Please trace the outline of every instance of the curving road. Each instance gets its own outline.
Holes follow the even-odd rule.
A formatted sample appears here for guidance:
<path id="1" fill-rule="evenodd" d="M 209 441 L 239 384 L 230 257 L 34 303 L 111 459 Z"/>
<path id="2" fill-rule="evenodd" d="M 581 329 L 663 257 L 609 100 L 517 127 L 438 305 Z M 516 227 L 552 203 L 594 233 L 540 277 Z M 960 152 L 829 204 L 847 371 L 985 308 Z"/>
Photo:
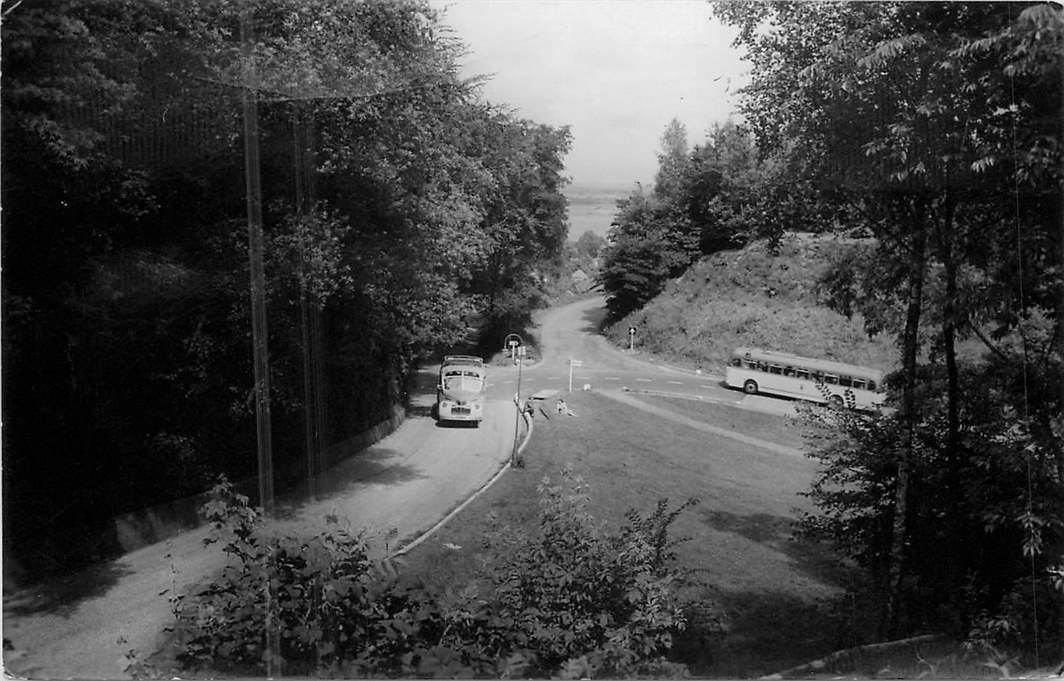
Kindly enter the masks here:
<path id="1" fill-rule="evenodd" d="M 216 546 L 205 550 L 201 541 L 208 533 L 202 528 L 141 549 L 67 579 L 4 595 L 3 635 L 15 648 L 4 652 L 5 671 L 30 678 L 117 678 L 124 675 L 125 653 L 134 648 L 142 659 L 166 645 L 165 627 L 172 623 L 167 597 L 183 591 L 222 568 L 224 560 Z M 514 434 L 513 408 L 505 396 L 489 400 L 486 419 L 480 428 L 440 428 L 428 413 L 434 397 L 435 372 L 426 369 L 419 375 L 419 391 L 412 397 L 414 412 L 399 429 L 375 446 L 335 466 L 317 481 L 317 500 L 279 499 L 274 524 L 278 530 L 303 537 L 322 531 L 326 514 L 353 529 L 366 528 L 379 556 L 427 528 L 485 483 L 509 460 Z"/>
<path id="2" fill-rule="evenodd" d="M 794 402 L 760 395 L 748 395 L 721 385 L 723 377 L 715 373 L 702 373 L 697 370 L 663 364 L 641 355 L 638 351 L 631 353 L 615 348 L 596 332 L 605 314 L 605 299 L 596 297 L 545 310 L 537 315 L 543 355 L 540 361 L 522 371 L 521 391 L 525 396 L 540 390 L 567 390 L 569 386 L 569 363 L 571 359 L 580 360 L 581 366 L 573 368 L 573 389 L 589 384 L 596 390 L 611 394 L 621 392 L 665 394 L 727 404 L 742 408 L 784 415 L 794 414 Z M 516 371 L 511 371 L 497 377 L 513 394 L 515 388 Z"/>
<path id="3" fill-rule="evenodd" d="M 309 535 L 322 530 L 325 515 L 332 515 L 353 529 L 367 528 L 381 555 L 430 526 L 487 481 L 508 461 L 515 436 L 516 413 L 511 401 L 517 389 L 518 367 L 509 365 L 490 368 L 486 419 L 480 428 L 441 428 L 428 414 L 434 397 L 435 371 L 431 367 L 420 372 L 413 413 L 398 430 L 368 450 L 337 465 L 316 482 L 316 500 L 297 498 L 279 500 L 275 526 L 288 534 Z M 3 655 L 7 672 L 34 678 L 114 678 L 121 675 L 126 664 L 122 654 L 134 648 L 143 658 L 166 642 L 164 628 L 172 621 L 167 597 L 185 590 L 220 569 L 224 560 L 217 549 L 203 549 L 204 528 L 133 552 L 60 582 L 4 595 L 3 634 L 14 646 Z M 541 390 L 567 390 L 570 358 L 583 362 L 574 372 L 574 389 L 587 383 L 606 394 L 627 400 L 621 389 L 678 394 L 784 414 L 791 403 L 723 389 L 719 377 L 658 365 L 611 347 L 596 331 L 604 311 L 601 297 L 544 310 L 537 318 L 543 356 L 520 370 L 522 396 Z"/>

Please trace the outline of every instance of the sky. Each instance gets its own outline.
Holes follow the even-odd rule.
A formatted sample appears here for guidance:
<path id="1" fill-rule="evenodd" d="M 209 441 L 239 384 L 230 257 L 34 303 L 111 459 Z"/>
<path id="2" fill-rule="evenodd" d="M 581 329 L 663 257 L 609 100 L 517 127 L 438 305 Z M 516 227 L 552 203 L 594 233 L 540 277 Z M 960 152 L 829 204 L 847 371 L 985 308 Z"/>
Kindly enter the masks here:
<path id="1" fill-rule="evenodd" d="M 672 117 L 685 124 L 690 145 L 700 143 L 713 123 L 723 123 L 735 112 L 735 90 L 742 85 L 749 67 L 730 44 L 735 31 L 716 22 L 705 0 L 432 0 L 433 6 L 444 10 L 443 22 L 452 27 L 469 51 L 463 63 L 463 75 L 491 75 L 482 92 L 490 102 L 510 105 L 519 116 L 550 125 L 570 125 L 573 136 L 572 148 L 565 162 L 574 186 L 631 186 L 636 182 L 653 182 L 661 136 Z"/>

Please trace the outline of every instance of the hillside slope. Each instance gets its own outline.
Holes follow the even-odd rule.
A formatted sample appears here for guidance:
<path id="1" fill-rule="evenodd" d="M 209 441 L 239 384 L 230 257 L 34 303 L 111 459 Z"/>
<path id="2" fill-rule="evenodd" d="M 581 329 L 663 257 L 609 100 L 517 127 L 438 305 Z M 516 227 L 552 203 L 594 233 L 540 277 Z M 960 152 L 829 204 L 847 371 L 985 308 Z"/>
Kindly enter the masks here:
<path id="1" fill-rule="evenodd" d="M 731 351 L 738 346 L 750 346 L 864 365 L 891 371 L 895 366 L 894 338 L 884 335 L 869 340 L 860 317 L 848 318 L 827 308 L 817 289 L 818 279 L 834 262 L 857 249 L 872 248 L 871 241 L 793 233 L 785 237 L 777 254 L 772 254 L 763 242 L 755 242 L 740 250 L 720 252 L 703 258 L 680 277 L 670 282 L 662 293 L 641 310 L 634 312 L 607 329 L 605 334 L 619 346 L 627 346 L 627 328 L 637 327 L 637 348 L 663 358 L 713 371 L 721 371 Z"/>

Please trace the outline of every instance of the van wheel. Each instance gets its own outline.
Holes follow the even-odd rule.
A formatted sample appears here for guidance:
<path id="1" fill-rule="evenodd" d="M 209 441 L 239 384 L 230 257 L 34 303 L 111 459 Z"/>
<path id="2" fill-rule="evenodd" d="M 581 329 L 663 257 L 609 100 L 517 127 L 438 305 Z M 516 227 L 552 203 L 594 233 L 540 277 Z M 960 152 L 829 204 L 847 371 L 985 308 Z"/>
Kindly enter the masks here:
<path id="1" fill-rule="evenodd" d="M 743 386 L 743 391 L 747 394 L 756 394 L 758 391 L 758 385 L 756 381 L 752 380 L 746 380 Z"/>
<path id="2" fill-rule="evenodd" d="M 832 408 L 839 409 L 843 408 L 844 403 L 843 399 L 840 395 L 834 394 L 829 398 L 829 403 Z"/>

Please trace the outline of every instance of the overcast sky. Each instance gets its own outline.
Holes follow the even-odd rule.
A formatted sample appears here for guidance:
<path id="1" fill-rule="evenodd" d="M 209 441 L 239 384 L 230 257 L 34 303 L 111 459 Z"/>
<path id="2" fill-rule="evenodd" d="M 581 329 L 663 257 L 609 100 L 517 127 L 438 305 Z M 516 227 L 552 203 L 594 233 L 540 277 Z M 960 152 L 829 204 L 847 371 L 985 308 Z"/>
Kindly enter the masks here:
<path id="1" fill-rule="evenodd" d="M 520 116 L 544 123 L 572 126 L 573 146 L 565 164 L 575 184 L 611 184 L 629 187 L 636 181 L 649 182 L 653 179 L 661 134 L 674 116 L 687 126 L 689 144 L 699 143 L 713 122 L 724 122 L 735 109 L 734 91 L 741 85 L 748 67 L 730 45 L 734 32 L 716 23 L 708 2 L 687 0 L 431 0 L 434 6 L 445 9 L 444 22 L 451 25 L 470 51 L 464 63 L 465 75 L 494 74 L 483 92 L 490 101 L 512 105 Z"/>

